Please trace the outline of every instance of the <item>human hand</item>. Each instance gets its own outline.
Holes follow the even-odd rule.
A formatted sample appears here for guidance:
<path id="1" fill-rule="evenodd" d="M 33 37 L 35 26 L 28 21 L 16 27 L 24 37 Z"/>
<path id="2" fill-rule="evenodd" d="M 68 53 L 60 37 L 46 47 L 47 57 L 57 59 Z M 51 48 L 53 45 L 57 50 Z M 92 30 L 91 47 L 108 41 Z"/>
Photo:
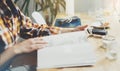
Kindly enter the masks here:
<path id="1" fill-rule="evenodd" d="M 29 53 L 36 50 L 44 48 L 46 45 L 48 43 L 42 40 L 44 39 L 40 38 L 31 38 L 29 39 L 17 44 L 13 47 L 16 54 L 27 53 Z"/>
<path id="2" fill-rule="evenodd" d="M 79 26 L 75 27 L 74 31 L 81 31 L 86 30 L 84 29 L 88 27 L 88 25 L 83 25 L 85 26 Z"/>

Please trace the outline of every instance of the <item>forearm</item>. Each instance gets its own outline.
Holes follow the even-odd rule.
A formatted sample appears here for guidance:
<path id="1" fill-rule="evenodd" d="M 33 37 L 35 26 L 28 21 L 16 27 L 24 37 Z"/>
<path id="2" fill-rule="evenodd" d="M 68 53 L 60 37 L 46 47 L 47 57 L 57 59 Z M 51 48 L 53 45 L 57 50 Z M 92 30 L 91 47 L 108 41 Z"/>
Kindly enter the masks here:
<path id="1" fill-rule="evenodd" d="M 61 28 L 61 33 L 69 32 L 80 31 L 84 31 L 85 29 L 85 27 L 86 29 L 88 25 L 83 25 L 85 26 L 78 26 L 74 28 Z"/>
<path id="2" fill-rule="evenodd" d="M 0 55 L 0 67 L 2 65 L 9 60 L 15 56 L 16 54 L 14 50 L 15 49 L 11 47 L 7 49 L 2 53 Z"/>
<path id="3" fill-rule="evenodd" d="M 61 33 L 72 32 L 76 31 L 75 30 L 75 28 L 60 28 Z"/>

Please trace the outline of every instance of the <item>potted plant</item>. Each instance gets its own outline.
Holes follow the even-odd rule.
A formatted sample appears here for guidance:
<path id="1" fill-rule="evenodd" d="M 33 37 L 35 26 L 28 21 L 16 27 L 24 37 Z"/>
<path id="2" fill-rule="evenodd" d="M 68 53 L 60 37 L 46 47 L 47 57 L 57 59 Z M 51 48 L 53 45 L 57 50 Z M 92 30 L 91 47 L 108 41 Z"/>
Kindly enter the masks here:
<path id="1" fill-rule="evenodd" d="M 33 7 L 33 11 L 35 11 L 42 12 L 44 17 L 45 17 L 45 19 L 48 25 L 52 25 L 51 24 L 55 18 L 57 14 L 57 13 L 61 12 L 65 10 L 65 0 L 21 0 L 23 1 L 19 0 L 15 0 L 13 1 L 17 4 L 22 3 L 18 6 L 20 6 L 21 11 L 23 11 L 25 15 L 30 16 L 30 12 L 29 9 L 32 9 L 28 7 Z"/>

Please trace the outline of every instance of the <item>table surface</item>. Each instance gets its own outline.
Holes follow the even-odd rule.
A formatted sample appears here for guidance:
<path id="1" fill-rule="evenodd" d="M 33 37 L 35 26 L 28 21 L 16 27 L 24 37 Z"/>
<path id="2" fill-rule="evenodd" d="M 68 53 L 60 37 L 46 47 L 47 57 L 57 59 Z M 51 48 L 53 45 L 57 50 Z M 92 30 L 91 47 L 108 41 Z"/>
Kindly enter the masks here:
<path id="1" fill-rule="evenodd" d="M 97 56 L 97 61 L 95 65 L 90 67 L 89 66 L 87 67 L 76 67 L 64 68 L 48 69 L 37 69 L 37 71 L 120 71 L 120 66 L 119 68 L 120 64 L 120 43 L 117 47 L 116 45 L 117 53 L 117 59 L 115 60 L 110 60 L 105 57 L 106 53 L 105 49 L 101 48 L 102 44 L 102 40 L 101 38 L 93 37 L 89 37 L 88 39 L 91 43 L 92 44 L 95 46 L 94 50 Z M 111 35 L 116 36 L 114 37 L 118 40 L 120 40 L 120 31 L 119 33 L 120 27 L 120 22 L 119 22 L 117 17 L 111 16 L 113 17 L 108 17 L 110 18 L 106 17 L 108 18 L 108 22 L 110 23 L 110 29 L 108 29 L 108 34 Z M 90 24 L 95 21 L 95 17 L 88 16 L 87 14 L 75 14 L 81 18 L 82 25 L 83 24 Z M 56 18 L 61 18 L 67 16 L 64 14 L 58 14 Z"/>

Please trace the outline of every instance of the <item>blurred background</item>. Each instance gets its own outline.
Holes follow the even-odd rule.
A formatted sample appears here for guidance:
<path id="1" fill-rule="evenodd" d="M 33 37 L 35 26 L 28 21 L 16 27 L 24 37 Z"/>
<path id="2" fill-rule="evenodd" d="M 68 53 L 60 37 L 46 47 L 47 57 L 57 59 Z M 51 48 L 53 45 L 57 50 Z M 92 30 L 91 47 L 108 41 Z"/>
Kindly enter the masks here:
<path id="1" fill-rule="evenodd" d="M 115 14 L 119 16 L 120 16 L 120 0 L 13 0 L 20 8 L 24 13 L 26 15 L 31 17 L 31 13 L 34 11 L 37 11 L 41 13 L 39 14 L 42 14 L 46 21 L 48 25 L 51 25 L 53 21 L 58 13 L 66 13 L 71 12 L 78 13 L 82 12 L 89 13 L 89 14 L 94 13 L 99 11 L 103 11 L 108 14 L 110 13 Z M 65 11 L 67 10 L 68 12 Z"/>

